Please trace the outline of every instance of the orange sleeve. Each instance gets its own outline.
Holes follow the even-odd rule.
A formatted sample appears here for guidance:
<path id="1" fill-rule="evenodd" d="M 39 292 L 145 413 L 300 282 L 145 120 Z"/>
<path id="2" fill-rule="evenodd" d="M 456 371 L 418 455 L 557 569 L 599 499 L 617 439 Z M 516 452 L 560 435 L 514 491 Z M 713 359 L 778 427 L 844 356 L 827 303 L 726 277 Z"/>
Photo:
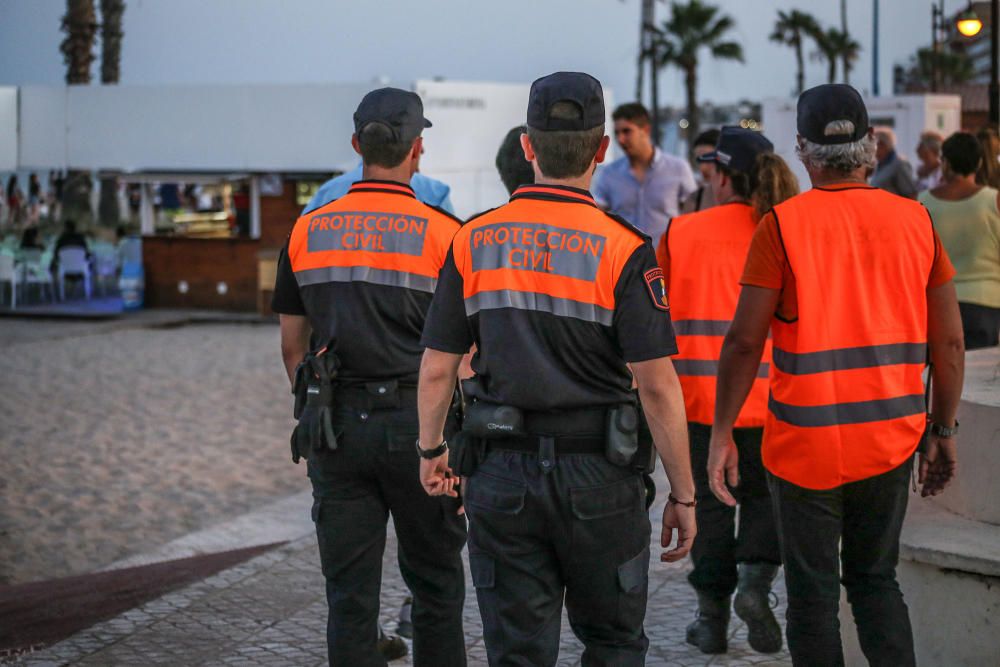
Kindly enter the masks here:
<path id="1" fill-rule="evenodd" d="M 788 270 L 787 265 L 787 257 L 781 242 L 776 219 L 772 212 L 768 212 L 759 222 L 752 239 L 740 284 L 773 289 L 781 289 L 784 283 L 785 274 Z"/>
<path id="2" fill-rule="evenodd" d="M 955 276 L 956 271 L 941 242 L 936 230 L 934 230 L 934 261 L 929 278 L 928 283 L 928 288 L 935 288 L 944 285 Z"/>
<path id="3" fill-rule="evenodd" d="M 663 273 L 663 278 L 665 285 L 665 289 L 668 296 L 670 291 L 670 258 L 668 244 L 668 234 L 663 234 L 656 250 L 656 257 L 657 263 L 660 267 Z"/>

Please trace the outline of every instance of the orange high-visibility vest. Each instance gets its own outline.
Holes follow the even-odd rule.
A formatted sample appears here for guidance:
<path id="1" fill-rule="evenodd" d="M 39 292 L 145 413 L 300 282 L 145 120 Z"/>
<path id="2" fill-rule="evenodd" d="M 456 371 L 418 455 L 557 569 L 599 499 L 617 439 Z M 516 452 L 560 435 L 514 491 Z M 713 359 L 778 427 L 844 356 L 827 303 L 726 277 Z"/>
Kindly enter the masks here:
<path id="1" fill-rule="evenodd" d="M 764 466 L 779 478 L 809 489 L 827 489 L 887 472 L 912 456 L 926 423 L 922 376 L 927 350 L 927 312 L 926 291 L 935 256 L 933 230 L 927 211 L 919 204 L 867 186 L 835 190 L 814 189 L 774 207 L 775 216 L 797 290 L 798 319 L 791 322 L 772 320 L 773 350 L 768 411 L 762 450 Z"/>
<path id="2" fill-rule="evenodd" d="M 358 281 L 433 293 L 451 239 L 459 227 L 455 219 L 418 201 L 409 187 L 384 181 L 364 181 L 353 185 L 348 194 L 302 216 L 297 221 L 289 238 L 288 255 L 299 287 L 323 283 Z M 403 194 L 408 196 L 386 199 L 385 194 Z"/>
<path id="3" fill-rule="evenodd" d="M 663 263 L 665 273 L 669 270 L 668 282 L 673 321 L 679 352 L 673 362 L 682 386 L 688 421 L 709 425 L 714 421 L 716 380 L 722 343 L 736 309 L 740 291 L 739 282 L 756 224 L 752 207 L 744 203 L 733 203 L 674 218 L 660 244 L 670 259 Z M 771 342 L 767 341 L 757 378 L 734 426 L 741 428 L 764 427 L 767 408 L 767 378 L 771 353 Z"/>

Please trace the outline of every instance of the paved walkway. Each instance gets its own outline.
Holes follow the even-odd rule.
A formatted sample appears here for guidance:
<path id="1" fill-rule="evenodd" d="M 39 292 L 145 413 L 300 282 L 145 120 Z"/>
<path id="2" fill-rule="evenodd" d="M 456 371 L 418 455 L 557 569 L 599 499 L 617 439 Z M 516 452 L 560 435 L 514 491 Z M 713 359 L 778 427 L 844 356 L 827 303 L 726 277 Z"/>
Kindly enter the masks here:
<path id="1" fill-rule="evenodd" d="M 17 659 L 23 665 L 325 665 L 325 604 L 304 468 L 289 463 L 290 399 L 279 359 L 277 326 L 210 322 L 190 326 L 190 313 L 154 311 L 117 320 L 91 323 L 0 318 L 0 537 L 0 585 L 48 579 L 281 541 L 288 544 L 95 626 L 49 648 Z M 646 629 L 651 641 L 648 665 L 789 664 L 786 654 L 761 657 L 748 649 L 743 626 L 734 619 L 730 654 L 710 660 L 682 642 L 684 629 L 693 617 L 694 597 L 684 578 L 689 564 L 661 565 L 654 555 Z M 390 629 L 406 591 L 394 562 L 395 542 L 390 534 L 383 599 L 384 621 Z M 470 665 L 485 665 L 478 610 L 470 583 L 465 611 Z M 561 665 L 578 665 L 581 646 L 564 625 Z M 662 477 L 660 502 L 652 509 L 655 545 L 665 492 Z"/>
<path id="2" fill-rule="evenodd" d="M 89 572 L 207 526 L 234 517 L 303 488 L 306 470 L 291 463 L 287 437 L 292 429 L 291 398 L 280 360 L 278 326 L 246 324 L 203 324 L 166 329 L 181 320 L 153 312 L 140 322 L 158 328 L 133 328 L 131 321 L 92 323 L 0 319 L 0 565 L 0 585 L 29 582 Z"/>
<path id="3" fill-rule="evenodd" d="M 46 650 L 20 657 L 14 664 L 32 667 L 138 665 L 259 665 L 295 667 L 325 665 L 325 603 L 316 545 L 307 519 L 310 496 L 307 490 L 242 519 L 180 539 L 149 555 L 121 562 L 123 566 L 155 560 L 164 555 L 181 557 L 201 550 L 206 544 L 221 548 L 236 548 L 247 541 L 240 538 L 241 526 L 256 525 L 256 540 L 271 539 L 272 529 L 293 540 L 284 546 L 89 629 Z M 684 643 L 684 629 L 693 617 L 693 594 L 684 579 L 690 564 L 663 565 L 653 558 L 650 569 L 651 583 L 646 628 L 651 644 L 646 665 L 661 666 L 724 665 L 791 665 L 787 653 L 767 656 L 754 653 L 746 643 L 745 626 L 734 617 L 729 654 L 709 658 Z M 395 540 L 391 528 L 386 550 L 382 621 L 389 630 L 395 627 L 395 615 L 407 592 L 394 562 Z M 470 581 L 464 618 L 470 666 L 487 665 L 479 615 Z M 559 666 L 579 665 L 581 649 L 564 620 Z M 658 543 L 658 518 L 662 512 L 663 494 L 652 509 L 654 545 Z M 411 664 L 408 658 L 391 663 L 400 666 Z M 783 587 L 779 582 L 778 595 L 783 602 Z M 663 488 L 662 474 L 657 482 Z M 783 615 L 783 604 L 776 611 Z"/>

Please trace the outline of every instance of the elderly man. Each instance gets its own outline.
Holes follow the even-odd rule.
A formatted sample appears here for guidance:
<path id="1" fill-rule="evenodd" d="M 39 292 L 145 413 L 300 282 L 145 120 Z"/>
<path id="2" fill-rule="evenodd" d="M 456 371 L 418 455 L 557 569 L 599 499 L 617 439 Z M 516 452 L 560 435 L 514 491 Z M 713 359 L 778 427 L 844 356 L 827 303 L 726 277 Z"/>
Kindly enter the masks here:
<path id="1" fill-rule="evenodd" d="M 733 424 L 754 381 L 769 330 L 774 348 L 761 458 L 767 471 L 788 593 L 787 640 L 795 665 L 824 666 L 844 665 L 837 617 L 841 581 L 847 590 L 863 652 L 871 665 L 915 665 L 911 625 L 895 573 L 913 455 L 927 428 L 918 474 L 923 496 L 940 493 L 956 473 L 956 415 L 962 387 L 964 348 L 952 267 L 922 205 L 889 195 L 865 183 L 866 172 L 874 162 L 875 144 L 862 98 L 851 86 L 829 84 L 806 91 L 798 100 L 798 150 L 814 189 L 781 202 L 760 222 L 750 246 L 739 302 L 721 354 L 708 469 L 711 489 L 722 502 L 736 504 L 727 486 L 738 486 L 739 456 L 733 441 Z M 922 375 L 929 345 L 932 364 L 933 397 L 931 414 L 926 414 Z"/>
<path id="2" fill-rule="evenodd" d="M 651 238 L 656 249 L 671 219 L 680 213 L 680 204 L 698 189 L 691 166 L 684 160 L 664 153 L 653 144 L 651 137 L 651 119 L 648 111 L 639 102 L 620 105 L 613 113 L 615 138 L 625 155 L 599 172 L 593 195 L 600 206 L 624 218 Z"/>
<path id="3" fill-rule="evenodd" d="M 922 132 L 915 152 L 920 162 L 917 171 L 917 187 L 920 192 L 935 188 L 942 180 L 942 170 L 941 153 L 943 138 L 940 134 L 932 131 Z"/>
<path id="4" fill-rule="evenodd" d="M 880 127 L 875 129 L 874 134 L 876 141 L 876 157 L 877 163 L 870 181 L 871 185 L 897 195 L 911 199 L 915 199 L 919 190 L 913 175 L 912 166 L 896 152 L 896 139 L 894 131 L 887 127 Z"/>

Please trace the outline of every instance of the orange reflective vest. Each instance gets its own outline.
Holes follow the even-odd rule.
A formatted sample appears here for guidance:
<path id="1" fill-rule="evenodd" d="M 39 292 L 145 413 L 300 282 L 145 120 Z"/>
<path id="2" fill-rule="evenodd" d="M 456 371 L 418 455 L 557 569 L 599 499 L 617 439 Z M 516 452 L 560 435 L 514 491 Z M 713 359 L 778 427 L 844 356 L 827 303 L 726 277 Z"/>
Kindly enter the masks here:
<path id="1" fill-rule="evenodd" d="M 773 349 L 768 410 L 762 452 L 765 468 L 780 478 L 809 489 L 827 489 L 887 472 L 912 456 L 926 423 L 922 376 L 926 359 L 927 329 L 926 291 L 935 256 L 933 229 L 927 212 L 920 204 L 865 186 L 835 190 L 812 189 L 777 206 L 774 212 L 797 292 L 798 318 L 793 322 L 772 321 Z"/>
<path id="2" fill-rule="evenodd" d="M 289 239 L 288 256 L 299 287 L 332 282 L 363 282 L 433 293 L 451 240 L 459 225 L 453 218 L 418 201 L 407 186 L 381 181 L 363 181 L 353 185 L 348 194 L 298 218 Z M 386 193 L 407 195 L 386 200 Z"/>
<path id="3" fill-rule="evenodd" d="M 678 217 L 673 220 L 661 242 L 660 257 L 669 288 L 669 296 L 679 352 L 673 361 L 682 386 L 688 421 L 709 425 L 714 421 L 716 379 L 723 340 L 735 312 L 740 292 L 739 282 L 756 224 L 752 207 L 742 203 L 733 203 Z M 767 407 L 767 379 L 772 345 L 767 341 L 757 378 L 735 424 L 738 428 L 759 428 L 764 426 Z"/>

